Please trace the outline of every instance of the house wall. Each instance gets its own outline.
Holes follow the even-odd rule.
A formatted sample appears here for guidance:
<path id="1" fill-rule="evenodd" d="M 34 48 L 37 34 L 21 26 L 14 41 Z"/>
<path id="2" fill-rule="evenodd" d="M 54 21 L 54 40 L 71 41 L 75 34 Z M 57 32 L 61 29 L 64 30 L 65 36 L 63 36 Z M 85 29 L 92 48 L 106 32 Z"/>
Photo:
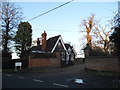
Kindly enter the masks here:
<path id="1" fill-rule="evenodd" d="M 87 57 L 89 58 L 85 58 L 85 68 L 90 70 L 101 71 L 114 72 L 120 72 L 120 61 L 118 57 Z"/>
<path id="2" fill-rule="evenodd" d="M 34 67 L 40 67 L 53 66 L 60 66 L 61 64 L 60 57 L 59 59 L 59 55 L 58 53 L 56 58 L 32 58 L 32 56 L 29 56 L 29 62 L 28 66 L 29 68 Z"/>

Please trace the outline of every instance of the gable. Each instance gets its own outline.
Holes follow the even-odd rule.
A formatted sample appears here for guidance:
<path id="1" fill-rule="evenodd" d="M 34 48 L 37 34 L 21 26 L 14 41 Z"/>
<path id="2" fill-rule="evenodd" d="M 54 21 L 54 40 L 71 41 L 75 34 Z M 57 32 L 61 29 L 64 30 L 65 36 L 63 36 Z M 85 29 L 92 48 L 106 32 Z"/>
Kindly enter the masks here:
<path id="1" fill-rule="evenodd" d="M 61 36 L 59 36 L 59 37 L 53 48 L 51 52 L 55 52 L 54 51 L 56 48 L 59 42 L 61 42 L 61 44 L 63 48 L 63 50 L 67 51 L 66 50 L 66 48 L 63 41 Z"/>
<path id="2" fill-rule="evenodd" d="M 59 36 L 52 37 L 48 39 L 46 45 L 47 43 L 46 47 L 47 45 L 47 50 L 45 51 L 49 52 L 53 52 L 52 53 L 56 50 L 60 51 L 58 50 L 60 49 L 61 50 L 65 50 L 66 51 L 67 50 L 63 41 L 61 35 L 57 35 Z M 36 46 L 34 47 L 30 50 L 39 51 L 37 50 L 41 51 L 41 46 L 37 47 L 39 46 Z"/>
<path id="3" fill-rule="evenodd" d="M 56 47 L 54 51 L 64 51 L 64 48 L 60 39 L 59 42 L 58 42 Z"/>
<path id="4" fill-rule="evenodd" d="M 58 36 L 52 37 L 47 40 L 47 51 L 50 52 L 51 52 L 57 41 L 59 37 L 59 34 Z"/>

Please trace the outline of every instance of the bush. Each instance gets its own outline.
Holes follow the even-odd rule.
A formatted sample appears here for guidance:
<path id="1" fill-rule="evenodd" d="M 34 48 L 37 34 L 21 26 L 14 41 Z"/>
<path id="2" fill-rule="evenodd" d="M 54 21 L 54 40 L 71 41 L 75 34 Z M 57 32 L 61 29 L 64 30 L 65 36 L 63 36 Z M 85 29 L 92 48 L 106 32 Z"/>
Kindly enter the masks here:
<path id="1" fill-rule="evenodd" d="M 90 51 L 90 56 L 109 56 L 109 53 L 105 52 L 104 52 L 102 48 L 97 48 Z"/>

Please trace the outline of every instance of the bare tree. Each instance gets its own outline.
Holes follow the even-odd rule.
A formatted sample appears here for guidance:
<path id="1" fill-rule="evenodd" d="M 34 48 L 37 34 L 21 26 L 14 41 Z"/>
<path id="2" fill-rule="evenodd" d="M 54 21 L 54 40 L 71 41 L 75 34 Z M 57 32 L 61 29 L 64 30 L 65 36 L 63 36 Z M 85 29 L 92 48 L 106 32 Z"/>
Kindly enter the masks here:
<path id="1" fill-rule="evenodd" d="M 95 29 L 91 32 L 94 34 L 95 38 L 99 39 L 97 41 L 97 42 L 99 45 L 101 45 L 99 44 L 103 45 L 103 48 L 105 52 L 109 52 L 110 45 L 110 41 L 109 37 L 113 31 L 112 25 L 113 26 L 112 20 L 109 20 L 109 21 L 108 25 L 102 26 L 104 25 L 101 26 L 98 22 L 95 26 Z"/>
<path id="2" fill-rule="evenodd" d="M 18 25 L 22 18 L 22 12 L 20 8 L 15 7 L 15 4 L 14 3 L 6 2 L 2 2 L 1 7 L 0 16 L 1 22 L 2 20 L 0 31 L 2 35 L 2 42 L 3 50 L 5 51 L 9 51 L 9 47 L 8 46 L 10 45 L 8 45 L 10 41 L 14 36 L 15 33 L 13 29 L 15 29 Z"/>
<path id="3" fill-rule="evenodd" d="M 90 47 L 91 49 L 92 47 L 92 45 L 91 40 L 92 42 L 92 38 L 90 34 L 90 33 L 92 30 L 94 26 L 95 25 L 94 20 L 93 21 L 95 15 L 93 14 L 87 19 L 89 20 L 83 20 L 83 23 L 81 23 L 85 26 L 86 32 L 85 30 L 86 34 L 87 42 Z"/>
<path id="4" fill-rule="evenodd" d="M 112 25 L 112 21 L 109 21 L 109 24 L 105 26 L 99 24 L 100 21 L 94 19 L 95 15 L 93 13 L 87 20 L 83 20 L 82 26 L 83 24 L 85 28 L 85 31 L 83 32 L 86 32 L 86 36 L 88 45 L 92 48 L 94 47 L 98 47 L 98 46 L 102 48 L 103 48 L 104 51 L 107 52 L 109 51 L 110 42 L 109 37 L 111 33 L 113 30 Z"/>

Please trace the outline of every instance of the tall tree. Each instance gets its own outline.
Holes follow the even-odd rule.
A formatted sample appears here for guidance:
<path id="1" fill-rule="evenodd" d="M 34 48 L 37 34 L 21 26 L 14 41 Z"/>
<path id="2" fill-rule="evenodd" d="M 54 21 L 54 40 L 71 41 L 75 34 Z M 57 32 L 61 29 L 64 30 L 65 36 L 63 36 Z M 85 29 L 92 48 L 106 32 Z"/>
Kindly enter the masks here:
<path id="1" fill-rule="evenodd" d="M 117 54 L 120 54 L 120 0 L 118 3 L 118 13 L 114 18 L 114 32 L 111 34 L 110 39 L 114 44 L 115 48 L 117 52 Z"/>
<path id="2" fill-rule="evenodd" d="M 118 55 L 119 53 L 120 55 L 120 25 L 119 27 L 115 27 L 114 30 L 115 31 L 111 34 L 110 38 L 113 43 L 114 43 L 115 47 L 114 49 L 116 49 Z"/>
<path id="3" fill-rule="evenodd" d="M 32 29 L 31 25 L 27 22 L 21 22 L 18 27 L 18 32 L 17 30 L 16 35 L 14 39 L 15 41 L 15 45 L 17 53 L 20 57 L 21 58 L 22 58 L 27 55 L 28 52 L 32 43 Z"/>
<path id="4" fill-rule="evenodd" d="M 91 49 L 92 48 L 92 44 L 91 41 L 92 43 L 92 38 L 90 34 L 90 33 L 92 30 L 94 26 L 95 25 L 94 20 L 93 21 L 95 15 L 93 13 L 87 20 L 83 20 L 82 24 L 86 27 L 85 28 L 86 32 L 85 30 L 86 34 L 87 42 Z"/>
<path id="5" fill-rule="evenodd" d="M 102 47 L 104 51 L 107 52 L 109 51 L 109 46 L 110 42 L 109 37 L 110 34 L 113 30 L 111 21 L 110 20 L 109 25 L 104 26 L 100 25 L 98 20 L 95 20 L 95 16 L 93 13 L 88 19 L 84 20 L 83 20 L 82 24 L 85 28 L 84 32 L 86 32 L 86 36 L 88 45 L 92 48 L 96 47 L 101 45 L 101 49 Z"/>
<path id="6" fill-rule="evenodd" d="M 100 39 L 96 42 L 99 44 L 102 44 L 103 46 L 103 48 L 105 52 L 109 52 L 110 42 L 110 41 L 109 37 L 111 33 L 113 30 L 113 28 L 109 28 L 109 30 L 107 24 L 106 26 L 102 26 L 99 24 L 95 26 L 95 30 L 93 30 L 93 31 L 95 38 L 96 38 Z M 113 25 L 108 24 L 111 26 Z"/>
<path id="7" fill-rule="evenodd" d="M 0 14 L 0 18 L 2 22 L 1 24 L 1 28 L 0 31 L 2 35 L 2 43 L 3 49 L 2 47 L 3 51 L 4 51 L 8 52 L 9 50 L 9 45 L 10 47 L 9 43 L 13 38 L 15 33 L 13 29 L 15 29 L 18 25 L 22 18 L 22 12 L 20 8 L 16 7 L 14 3 L 6 2 L 2 2 L 1 7 Z"/>

